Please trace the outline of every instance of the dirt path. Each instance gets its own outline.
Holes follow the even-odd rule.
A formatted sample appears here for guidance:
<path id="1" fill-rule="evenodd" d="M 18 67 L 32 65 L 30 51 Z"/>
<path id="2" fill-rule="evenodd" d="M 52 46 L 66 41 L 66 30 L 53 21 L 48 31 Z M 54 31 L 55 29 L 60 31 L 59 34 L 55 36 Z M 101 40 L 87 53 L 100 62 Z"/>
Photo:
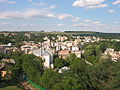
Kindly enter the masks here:
<path id="1" fill-rule="evenodd" d="M 23 81 L 19 81 L 22 86 L 24 86 L 25 90 L 37 90 L 37 89 L 33 87 L 28 83 L 30 82 L 25 81 L 21 82 Z"/>

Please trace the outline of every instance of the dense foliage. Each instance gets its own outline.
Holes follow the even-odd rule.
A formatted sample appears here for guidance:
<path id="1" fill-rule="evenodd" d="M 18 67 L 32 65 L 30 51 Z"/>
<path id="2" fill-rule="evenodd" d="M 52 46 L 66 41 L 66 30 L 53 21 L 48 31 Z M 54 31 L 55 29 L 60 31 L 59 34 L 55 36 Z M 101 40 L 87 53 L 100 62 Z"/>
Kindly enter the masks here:
<path id="1" fill-rule="evenodd" d="M 33 55 L 25 55 L 21 53 L 16 53 L 16 52 L 5 55 L 1 53 L 0 54 L 0 60 L 4 58 L 8 58 L 16 60 L 15 61 L 15 65 L 10 65 L 10 67 L 5 69 L 8 71 L 12 71 L 12 80 L 18 80 L 22 78 L 24 76 L 39 85 L 47 89 L 48 90 L 119 90 L 120 88 L 120 60 L 116 62 L 114 62 L 109 58 L 101 58 L 103 53 L 106 49 L 107 48 L 113 48 L 116 50 L 120 50 L 120 43 L 118 42 L 112 41 L 114 42 L 108 41 L 101 41 L 103 42 L 99 42 L 87 44 L 83 47 L 83 50 L 85 50 L 85 52 L 82 56 L 82 58 L 77 58 L 75 54 L 70 54 L 65 60 L 57 57 L 54 60 L 54 69 L 47 69 L 43 67 L 43 64 L 42 59 Z M 15 41 L 11 39 L 10 43 L 11 42 L 15 42 L 13 43 L 20 42 L 26 40 L 36 40 L 36 42 L 41 41 L 43 41 L 43 39 L 39 40 L 39 38 L 44 37 L 44 35 L 40 36 L 32 36 L 36 38 L 31 38 L 31 39 L 27 37 L 26 36 L 22 37 L 23 34 L 19 34 L 18 38 L 17 36 L 11 37 L 12 39 L 16 38 L 17 41 Z M 69 70 L 59 74 L 57 70 L 65 66 L 66 66 L 70 68 Z M 2 36 L 1 35 L 0 40 L 4 41 L 1 43 L 9 43 L 5 40 L 7 40 L 7 37 L 6 36 Z M 1 77 L 1 72 L 0 75 L 0 83 L 2 82 L 3 84 L 3 81 Z M 86 61 L 90 62 L 91 64 L 86 63 Z M 48 36 L 51 37 L 51 35 Z M 3 80 L 6 81 L 8 80 Z"/>

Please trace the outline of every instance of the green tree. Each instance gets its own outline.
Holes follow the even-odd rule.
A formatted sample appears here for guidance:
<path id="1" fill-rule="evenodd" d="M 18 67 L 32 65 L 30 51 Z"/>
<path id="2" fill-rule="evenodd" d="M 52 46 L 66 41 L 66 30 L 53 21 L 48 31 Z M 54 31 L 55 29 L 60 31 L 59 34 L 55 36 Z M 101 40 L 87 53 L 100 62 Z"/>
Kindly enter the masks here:
<path id="1" fill-rule="evenodd" d="M 1 61 L 4 57 L 5 59 L 5 54 L 0 52 L 0 59 Z"/>
<path id="2" fill-rule="evenodd" d="M 46 69 L 48 70 L 45 70 L 41 78 L 40 79 L 39 84 L 40 82 L 40 85 L 49 90 L 52 90 L 50 89 L 54 86 L 53 85 L 60 82 L 62 78 L 60 74 L 51 69 Z"/>
<path id="3" fill-rule="evenodd" d="M 92 75 L 93 79 L 92 77 L 92 82 L 94 86 L 95 87 L 101 90 L 119 90 L 120 86 L 120 75 L 119 77 L 120 73 L 120 68 L 119 70 L 120 66 L 120 62 L 119 61 L 116 63 L 110 60 L 103 60 L 103 61 L 96 65 L 95 68 L 95 69 L 93 74 L 95 75 Z"/>
<path id="4" fill-rule="evenodd" d="M 67 60 L 68 64 L 70 64 L 77 58 L 75 54 L 71 53 L 71 55 L 70 53 L 68 57 L 66 57 L 66 62 Z"/>
<path id="5" fill-rule="evenodd" d="M 56 58 L 54 61 L 54 67 L 56 68 L 60 68 L 67 65 L 67 61 L 61 58 Z"/>
<path id="6" fill-rule="evenodd" d="M 77 78 L 73 77 L 71 77 L 67 76 L 66 78 L 65 76 L 65 80 L 64 78 L 61 83 L 57 83 L 53 86 L 51 90 L 81 90 L 81 86 L 82 87 L 80 82 L 79 84 L 79 80 Z"/>
<path id="7" fill-rule="evenodd" d="M 33 55 L 25 55 L 23 59 L 23 70 L 30 80 L 38 82 L 37 80 L 38 80 L 37 76 L 41 76 L 43 72 L 43 70 L 42 59 Z"/>
<path id="8" fill-rule="evenodd" d="M 0 83 L 2 80 L 2 73 L 0 71 Z"/>

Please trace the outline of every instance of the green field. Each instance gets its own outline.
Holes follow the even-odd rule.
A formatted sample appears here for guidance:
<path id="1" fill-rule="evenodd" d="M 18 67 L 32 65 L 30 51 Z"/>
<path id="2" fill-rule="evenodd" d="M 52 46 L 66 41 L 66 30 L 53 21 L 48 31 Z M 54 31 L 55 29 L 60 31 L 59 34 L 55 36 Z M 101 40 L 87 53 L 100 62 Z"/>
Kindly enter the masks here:
<path id="1" fill-rule="evenodd" d="M 7 86 L 3 88 L 0 88 L 0 90 L 21 90 L 23 89 L 16 87 L 18 86 Z"/>

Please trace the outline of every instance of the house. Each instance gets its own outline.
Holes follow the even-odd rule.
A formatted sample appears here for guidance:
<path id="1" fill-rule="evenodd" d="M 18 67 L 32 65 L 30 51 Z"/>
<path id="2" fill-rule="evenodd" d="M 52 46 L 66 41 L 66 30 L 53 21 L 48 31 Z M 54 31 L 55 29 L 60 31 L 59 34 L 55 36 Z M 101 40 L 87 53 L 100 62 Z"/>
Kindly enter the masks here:
<path id="1" fill-rule="evenodd" d="M 82 51 L 76 50 L 78 51 L 74 51 L 70 52 L 73 53 L 79 58 L 81 58 Z"/>
<path id="2" fill-rule="evenodd" d="M 8 45 L 0 45 L 0 52 L 6 54 L 12 52 L 12 50 L 10 46 Z"/>
<path id="3" fill-rule="evenodd" d="M 36 56 L 41 57 L 44 62 L 44 67 L 49 68 L 53 68 L 53 53 L 47 49 L 43 48 L 38 49 L 34 50 L 31 52 Z"/>
<path id="4" fill-rule="evenodd" d="M 120 60 L 120 51 L 113 51 L 115 50 L 111 48 L 107 48 L 105 52 L 105 55 L 110 55 L 112 60 L 116 62 L 119 58 Z"/>
<path id="5" fill-rule="evenodd" d="M 65 66 L 61 68 L 60 68 L 58 72 L 60 73 L 64 73 L 62 72 L 67 71 L 71 68 Z"/>
<path id="6" fill-rule="evenodd" d="M 113 55 L 114 53 L 114 49 L 110 48 L 107 48 L 105 52 L 106 55 Z"/>
<path id="7" fill-rule="evenodd" d="M 22 46 L 21 47 L 21 52 L 22 50 L 25 54 L 29 54 L 29 52 L 35 49 L 38 49 L 38 45 L 31 45 L 27 44 Z"/>
<path id="8" fill-rule="evenodd" d="M 70 53 L 70 51 L 62 51 L 58 52 L 59 57 L 65 59 Z"/>
<path id="9" fill-rule="evenodd" d="M 116 60 L 120 59 L 120 54 L 118 55 L 112 55 L 111 58 L 113 61 L 118 61 Z"/>
<path id="10" fill-rule="evenodd" d="M 2 59 L 1 61 L 3 62 L 15 64 L 15 63 L 14 59 Z"/>

